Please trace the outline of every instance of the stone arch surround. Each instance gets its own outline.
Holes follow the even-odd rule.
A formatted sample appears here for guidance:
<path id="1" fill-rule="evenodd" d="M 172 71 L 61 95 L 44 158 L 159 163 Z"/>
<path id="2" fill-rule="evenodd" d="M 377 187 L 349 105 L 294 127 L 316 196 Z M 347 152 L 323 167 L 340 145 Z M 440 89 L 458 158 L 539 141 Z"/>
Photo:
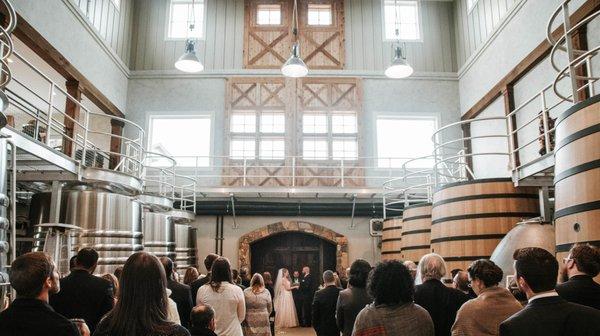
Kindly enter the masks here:
<path id="1" fill-rule="evenodd" d="M 345 236 L 323 226 L 303 221 L 282 221 L 273 223 L 250 232 L 240 237 L 239 243 L 238 264 L 240 268 L 245 267 L 250 269 L 250 263 L 251 259 L 250 250 L 250 245 L 254 242 L 282 232 L 300 232 L 314 235 L 330 242 L 336 245 L 336 265 L 338 273 L 346 269 L 350 266 L 348 252 L 348 241 Z"/>

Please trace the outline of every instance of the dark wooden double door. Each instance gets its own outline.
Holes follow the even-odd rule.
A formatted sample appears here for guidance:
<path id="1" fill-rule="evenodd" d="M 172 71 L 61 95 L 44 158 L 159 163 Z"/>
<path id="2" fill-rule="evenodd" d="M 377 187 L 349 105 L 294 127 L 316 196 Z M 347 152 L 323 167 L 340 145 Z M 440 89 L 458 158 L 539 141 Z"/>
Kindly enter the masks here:
<path id="1" fill-rule="evenodd" d="M 295 271 L 301 271 L 304 266 L 309 266 L 315 282 L 320 282 L 322 273 L 326 270 L 336 270 L 336 245 L 326 240 L 320 238 L 314 235 L 300 232 L 285 232 L 270 236 L 256 242 L 251 245 L 251 267 L 252 273 L 261 273 L 267 271 L 272 273 L 274 282 L 279 268 L 286 268 L 290 271 L 290 275 Z"/>

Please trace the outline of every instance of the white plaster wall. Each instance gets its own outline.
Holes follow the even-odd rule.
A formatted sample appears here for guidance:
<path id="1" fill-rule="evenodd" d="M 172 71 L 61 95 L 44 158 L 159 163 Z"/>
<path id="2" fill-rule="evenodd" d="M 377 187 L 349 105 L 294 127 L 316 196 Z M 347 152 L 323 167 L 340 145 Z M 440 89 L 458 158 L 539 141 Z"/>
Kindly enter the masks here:
<path id="1" fill-rule="evenodd" d="M 233 217 L 224 217 L 224 229 L 223 256 L 228 258 L 234 267 L 238 269 L 238 248 L 239 238 L 247 233 L 273 223 L 286 220 L 304 221 L 324 226 L 347 237 L 348 241 L 349 257 L 350 262 L 358 258 L 362 258 L 373 264 L 380 260 L 380 251 L 377 247 L 378 239 L 369 236 L 369 218 L 354 218 L 355 228 L 350 230 L 351 217 L 270 217 L 236 216 L 237 229 L 233 229 Z M 197 228 L 197 245 L 200 270 L 205 273 L 202 261 L 207 254 L 215 252 L 216 216 L 197 216 L 195 221 L 191 225 Z"/>
<path id="2" fill-rule="evenodd" d="M 508 153 L 508 144 L 506 138 L 496 137 L 499 135 L 506 134 L 506 124 L 504 120 L 485 120 L 471 123 L 471 137 L 484 136 L 495 136 L 490 138 L 473 139 L 471 142 L 473 154 L 481 154 L 473 156 L 473 168 L 476 178 L 485 178 L 510 177 L 509 159 L 508 155 L 490 155 L 490 153 Z M 504 117 L 504 107 L 503 98 L 498 98 L 489 107 L 482 112 L 478 118 L 499 117 Z"/>
<path id="3" fill-rule="evenodd" d="M 117 64 L 94 38 L 92 33 L 79 21 L 62 0 L 20 0 L 12 2 L 17 12 L 35 29 L 47 40 L 76 68 L 113 103 L 122 111 L 126 111 L 127 88 L 128 80 L 125 71 L 121 68 Z"/>
<path id="4" fill-rule="evenodd" d="M 546 38 L 546 25 L 552 13 L 563 0 L 526 0 L 522 7 L 502 30 L 498 31 L 497 35 L 492 35 L 492 39 L 479 56 L 474 58 L 473 63 L 465 67 L 462 73 L 459 73 L 460 110 L 462 115 L 480 99 L 501 79 Z M 571 12 L 575 11 L 584 0 L 572 1 Z"/>

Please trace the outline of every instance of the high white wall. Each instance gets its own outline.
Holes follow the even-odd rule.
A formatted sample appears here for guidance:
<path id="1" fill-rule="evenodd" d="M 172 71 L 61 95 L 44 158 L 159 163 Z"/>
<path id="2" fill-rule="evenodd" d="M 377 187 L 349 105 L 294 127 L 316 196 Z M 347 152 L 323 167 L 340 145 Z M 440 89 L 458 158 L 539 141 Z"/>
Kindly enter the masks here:
<path id="1" fill-rule="evenodd" d="M 20 0 L 13 3 L 17 12 L 76 68 L 112 102 L 122 111 L 126 111 L 127 89 L 128 80 L 127 75 L 128 70 L 119 64 L 119 59 L 114 56 L 111 51 L 94 32 L 86 22 L 73 12 L 74 5 L 68 0 Z"/>
<path id="2" fill-rule="evenodd" d="M 247 233 L 273 223 L 286 220 L 293 220 L 304 221 L 324 226 L 348 238 L 349 260 L 352 261 L 358 258 L 362 258 L 373 264 L 380 260 L 380 251 L 377 245 L 377 239 L 369 236 L 369 218 L 354 218 L 355 228 L 350 229 L 350 217 L 262 217 L 240 216 L 236 217 L 237 229 L 233 229 L 233 218 L 227 215 L 224 220 L 223 256 L 228 258 L 234 267 L 238 269 L 238 248 L 239 238 Z M 216 220 L 215 216 L 197 216 L 195 221 L 191 225 L 197 228 L 197 245 L 200 270 L 205 273 L 202 261 L 207 254 L 215 252 Z"/>

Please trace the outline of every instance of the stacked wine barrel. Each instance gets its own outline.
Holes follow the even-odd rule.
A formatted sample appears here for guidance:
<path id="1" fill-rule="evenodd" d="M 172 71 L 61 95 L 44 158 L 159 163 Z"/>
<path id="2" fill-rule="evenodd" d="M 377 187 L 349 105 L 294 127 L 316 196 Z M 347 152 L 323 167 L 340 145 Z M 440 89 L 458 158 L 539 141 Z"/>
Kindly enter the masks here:
<path id="1" fill-rule="evenodd" d="M 589 243 L 600 247 L 600 181 L 600 94 L 585 101 L 575 105 L 563 113 L 556 121 L 555 170 L 555 225 L 557 258 L 560 260 L 567 256 L 569 249 L 576 243 Z"/>
<path id="2" fill-rule="evenodd" d="M 539 217 L 539 205 L 537 188 L 531 187 L 523 187 L 515 188 L 512 181 L 506 177 L 496 179 L 483 179 L 447 184 L 437 190 L 433 199 L 431 229 L 431 251 L 439 254 L 446 260 L 448 271 L 457 268 L 466 269 L 472 261 L 482 258 L 489 259 L 492 253 L 502 238 L 519 222 L 526 218 Z"/>
<path id="3" fill-rule="evenodd" d="M 402 258 L 401 252 L 402 244 L 402 225 L 403 221 L 402 217 L 393 217 L 385 220 L 383 224 L 382 235 L 382 244 L 381 248 L 382 258 L 381 256 L 382 261 L 389 260 L 401 260 Z"/>
<path id="4" fill-rule="evenodd" d="M 402 260 L 410 260 L 417 263 L 422 256 L 430 252 L 431 215 L 432 207 L 432 203 L 423 203 L 405 207 L 402 222 L 402 231 L 401 235 L 402 239 L 402 245 L 401 250 Z"/>

